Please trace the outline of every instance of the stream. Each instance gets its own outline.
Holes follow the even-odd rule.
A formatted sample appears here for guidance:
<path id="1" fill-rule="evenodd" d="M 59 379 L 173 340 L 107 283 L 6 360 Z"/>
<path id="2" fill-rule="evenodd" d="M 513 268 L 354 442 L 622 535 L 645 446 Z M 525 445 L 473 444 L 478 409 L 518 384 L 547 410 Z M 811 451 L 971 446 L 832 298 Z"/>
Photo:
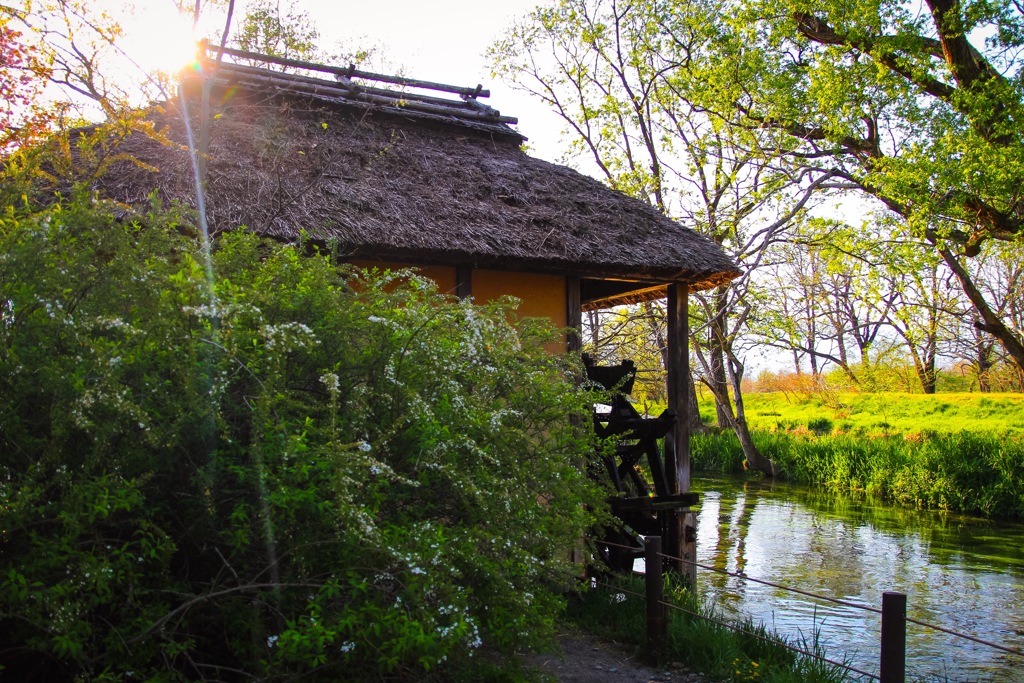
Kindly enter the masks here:
<path id="1" fill-rule="evenodd" d="M 1024 526 L 946 513 L 895 508 L 864 497 L 845 497 L 805 487 L 753 479 L 698 476 L 691 487 L 702 495 L 698 513 L 698 563 L 880 609 L 883 590 L 906 593 L 908 617 L 1024 651 Z M 802 596 L 699 568 L 698 589 L 702 599 L 730 618 L 752 617 L 793 640 L 810 644 L 815 637 L 826 649 L 827 657 L 878 674 L 880 615 Z M 907 681 L 1024 681 L 1024 658 L 909 623 L 907 633 Z"/>

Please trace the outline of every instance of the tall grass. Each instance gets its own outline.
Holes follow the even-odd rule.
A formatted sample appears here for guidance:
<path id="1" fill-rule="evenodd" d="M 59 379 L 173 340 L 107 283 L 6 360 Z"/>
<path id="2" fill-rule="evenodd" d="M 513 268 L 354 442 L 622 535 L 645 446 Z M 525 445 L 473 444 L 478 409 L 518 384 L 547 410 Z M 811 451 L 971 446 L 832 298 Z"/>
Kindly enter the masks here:
<path id="1" fill-rule="evenodd" d="M 862 491 L 908 507 L 934 508 L 1008 519 L 1024 519 L 1024 437 L 969 433 L 889 436 L 859 436 L 847 433 L 815 434 L 810 428 L 793 431 L 756 431 L 753 435 L 757 447 L 777 465 L 779 477 L 795 482 L 819 485 L 834 491 Z M 725 473 L 743 471 L 743 455 L 735 436 L 729 432 L 715 435 L 694 435 L 691 443 L 694 470 Z"/>
<path id="2" fill-rule="evenodd" d="M 772 683 L 836 683 L 847 679 L 843 669 L 814 658 L 799 654 L 785 646 L 789 644 L 822 657 L 823 652 L 816 642 L 788 643 L 786 639 L 760 625 L 750 622 L 735 624 L 736 631 L 707 618 L 721 619 L 710 606 L 699 606 L 688 591 L 666 587 L 666 600 L 669 604 L 669 631 L 665 655 L 666 661 L 678 661 L 715 680 L 735 683 L 757 681 Z M 644 646 L 646 635 L 645 603 L 641 597 L 644 587 L 642 577 L 617 577 L 603 579 L 596 588 L 587 591 L 571 603 L 567 617 L 586 631 L 632 645 L 639 651 Z"/>

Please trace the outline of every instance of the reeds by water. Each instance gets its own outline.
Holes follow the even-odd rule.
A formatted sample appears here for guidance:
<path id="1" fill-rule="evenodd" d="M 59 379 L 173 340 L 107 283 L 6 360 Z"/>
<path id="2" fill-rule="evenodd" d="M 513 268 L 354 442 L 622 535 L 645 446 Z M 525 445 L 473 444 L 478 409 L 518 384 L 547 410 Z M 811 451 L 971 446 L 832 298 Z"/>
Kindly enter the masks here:
<path id="1" fill-rule="evenodd" d="M 818 485 L 836 491 L 861 491 L 907 507 L 934 508 L 1004 519 L 1024 519 L 1024 438 L 1005 434 L 960 432 L 947 434 L 911 433 L 900 435 L 875 435 L 822 432 L 806 427 L 801 429 L 754 432 L 754 441 L 758 448 L 776 464 L 780 477 L 793 482 Z M 730 432 L 707 435 L 693 435 L 691 443 L 693 469 L 697 471 L 729 473 L 742 471 L 743 456 L 736 437 Z"/>

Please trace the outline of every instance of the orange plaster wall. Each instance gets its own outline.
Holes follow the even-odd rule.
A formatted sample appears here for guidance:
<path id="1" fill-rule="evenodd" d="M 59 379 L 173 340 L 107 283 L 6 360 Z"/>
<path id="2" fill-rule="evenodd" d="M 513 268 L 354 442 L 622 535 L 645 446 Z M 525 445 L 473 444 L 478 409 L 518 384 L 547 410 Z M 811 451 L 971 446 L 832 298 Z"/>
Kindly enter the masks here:
<path id="1" fill-rule="evenodd" d="M 522 299 L 517 314 L 522 317 L 540 317 L 549 319 L 556 327 L 562 328 L 566 327 L 566 278 L 562 276 L 474 269 L 472 273 L 472 296 L 475 302 L 481 303 L 494 300 L 503 295 L 510 295 Z M 565 351 L 564 334 L 563 341 L 546 345 L 551 353 L 561 353 Z"/>
<path id="2" fill-rule="evenodd" d="M 506 295 L 514 296 L 522 301 L 518 309 L 518 316 L 547 318 L 558 328 L 566 328 L 566 278 L 562 276 L 477 269 L 473 269 L 471 276 L 471 296 L 476 303 L 485 303 Z M 455 294 L 456 286 L 456 268 L 448 266 L 416 266 L 395 262 L 358 260 L 350 262 L 359 268 L 396 270 L 410 268 L 435 281 L 441 293 Z M 546 345 L 551 353 L 561 353 L 565 351 L 564 334 L 562 341 Z"/>

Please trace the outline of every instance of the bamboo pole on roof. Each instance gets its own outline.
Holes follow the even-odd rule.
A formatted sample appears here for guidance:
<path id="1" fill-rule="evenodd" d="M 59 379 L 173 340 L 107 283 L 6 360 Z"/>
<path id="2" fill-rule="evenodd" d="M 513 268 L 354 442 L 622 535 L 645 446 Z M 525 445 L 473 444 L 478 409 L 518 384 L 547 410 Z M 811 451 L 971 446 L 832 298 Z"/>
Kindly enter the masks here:
<path id="1" fill-rule="evenodd" d="M 491 92 L 480 85 L 473 87 L 464 87 L 358 70 L 354 66 L 344 67 L 336 67 L 300 60 L 273 56 L 232 48 L 223 47 L 221 53 L 239 58 L 329 73 L 347 78 L 358 78 L 389 83 L 397 85 L 452 93 L 471 98 L 489 97 Z M 209 51 L 209 47 L 204 41 L 202 45 L 204 51 Z"/>
<path id="2" fill-rule="evenodd" d="M 343 98 L 348 101 L 365 103 L 444 116 L 452 116 L 462 119 L 491 123 L 519 123 L 516 117 L 501 116 L 498 112 L 488 113 L 466 108 L 462 102 L 447 102 L 443 104 L 433 104 L 414 97 L 393 93 L 388 96 L 368 93 L 360 89 L 353 89 L 340 84 L 329 84 L 319 80 L 295 75 L 276 75 L 262 70 L 249 67 L 252 71 L 236 71 L 240 78 L 247 79 L 254 85 L 268 85 L 295 92 L 321 96 Z M 237 65 L 219 65 L 230 73 Z"/>

